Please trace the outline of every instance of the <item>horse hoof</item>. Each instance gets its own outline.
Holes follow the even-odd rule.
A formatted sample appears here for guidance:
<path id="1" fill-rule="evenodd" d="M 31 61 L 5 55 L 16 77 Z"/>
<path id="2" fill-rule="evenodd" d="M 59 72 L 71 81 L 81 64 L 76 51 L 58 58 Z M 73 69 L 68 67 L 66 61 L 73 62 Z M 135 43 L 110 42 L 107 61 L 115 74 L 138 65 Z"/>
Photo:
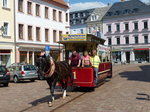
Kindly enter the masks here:
<path id="1" fill-rule="evenodd" d="M 49 107 L 52 107 L 52 103 L 50 101 L 48 104 Z"/>

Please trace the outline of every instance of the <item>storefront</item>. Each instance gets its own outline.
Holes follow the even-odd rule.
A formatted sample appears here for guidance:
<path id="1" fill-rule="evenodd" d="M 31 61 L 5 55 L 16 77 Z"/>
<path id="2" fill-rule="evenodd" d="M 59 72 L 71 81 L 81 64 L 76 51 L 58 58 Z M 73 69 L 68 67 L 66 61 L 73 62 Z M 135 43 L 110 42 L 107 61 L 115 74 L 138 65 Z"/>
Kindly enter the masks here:
<path id="1" fill-rule="evenodd" d="M 0 65 L 4 65 L 9 66 L 11 63 L 11 50 L 0 50 Z"/>
<path id="2" fill-rule="evenodd" d="M 32 47 L 20 46 L 19 48 L 18 46 L 17 52 L 18 50 L 17 56 L 18 54 L 18 59 L 17 61 L 18 63 L 31 64 L 35 65 L 36 59 L 39 54 L 40 56 L 41 50 L 43 50 L 45 46 L 38 47 L 36 46 Z M 62 59 L 60 54 L 62 53 L 61 50 L 62 50 L 62 46 L 60 49 L 57 45 L 56 47 L 58 48 L 54 48 L 52 45 L 50 52 L 50 53 L 52 57 L 55 61 L 60 61 Z"/>
<path id="3" fill-rule="evenodd" d="M 149 62 L 149 48 L 136 48 L 135 50 L 134 48 L 135 57 L 135 61 L 140 63 L 143 62 Z"/>
<path id="4" fill-rule="evenodd" d="M 120 63 L 121 61 L 121 49 L 113 49 L 112 52 L 112 61 L 115 63 Z"/>

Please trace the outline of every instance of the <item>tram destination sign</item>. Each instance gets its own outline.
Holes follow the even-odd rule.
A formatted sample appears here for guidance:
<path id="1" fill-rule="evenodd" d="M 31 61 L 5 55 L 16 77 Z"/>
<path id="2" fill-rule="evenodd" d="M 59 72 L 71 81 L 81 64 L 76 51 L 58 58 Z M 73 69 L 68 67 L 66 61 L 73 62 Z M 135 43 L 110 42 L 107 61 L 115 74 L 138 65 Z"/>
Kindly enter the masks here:
<path id="1" fill-rule="evenodd" d="M 62 36 L 62 41 L 86 41 L 86 34 L 65 34 L 63 35 Z"/>

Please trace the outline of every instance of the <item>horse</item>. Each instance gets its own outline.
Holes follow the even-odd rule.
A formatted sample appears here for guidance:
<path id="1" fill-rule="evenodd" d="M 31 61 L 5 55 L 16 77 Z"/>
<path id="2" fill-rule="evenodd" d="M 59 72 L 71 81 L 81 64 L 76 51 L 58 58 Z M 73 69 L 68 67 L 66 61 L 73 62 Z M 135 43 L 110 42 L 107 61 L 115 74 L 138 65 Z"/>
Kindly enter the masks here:
<path id="1" fill-rule="evenodd" d="M 53 100 L 54 102 L 54 90 L 57 82 L 58 82 L 62 85 L 63 93 L 63 99 L 67 98 L 66 97 L 66 91 L 68 84 L 68 78 L 70 78 L 71 86 L 73 83 L 73 76 L 72 72 L 71 67 L 67 62 L 63 61 L 56 62 L 54 61 L 53 60 L 50 56 L 45 56 L 46 55 L 42 56 L 37 56 L 36 63 L 36 64 L 38 68 L 38 73 L 44 76 L 50 88 L 51 99 L 48 103 L 50 108 L 52 105 Z"/>

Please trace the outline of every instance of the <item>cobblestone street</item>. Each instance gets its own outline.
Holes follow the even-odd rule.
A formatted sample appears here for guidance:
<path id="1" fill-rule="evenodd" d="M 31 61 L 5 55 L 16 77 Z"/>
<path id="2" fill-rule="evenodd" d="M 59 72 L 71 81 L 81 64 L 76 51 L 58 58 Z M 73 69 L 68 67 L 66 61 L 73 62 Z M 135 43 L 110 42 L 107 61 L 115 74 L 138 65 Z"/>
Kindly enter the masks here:
<path id="1" fill-rule="evenodd" d="M 69 92 L 67 93 L 68 97 L 64 100 L 61 98 L 62 94 L 63 93 L 59 91 L 59 89 L 56 90 L 56 99 L 53 104 L 53 107 L 48 107 L 47 102 L 49 99 L 49 91 L 47 83 L 44 81 L 37 81 L 33 83 L 28 82 L 28 81 L 16 84 L 12 83 L 10 83 L 9 87 L 5 88 L 6 87 L 0 87 L 0 112 L 55 112 L 53 111 L 60 112 L 84 112 L 82 111 L 91 112 L 150 112 L 150 90 L 150 83 L 149 85 L 150 77 L 150 65 L 146 64 L 140 64 L 134 65 L 130 64 L 132 65 L 115 65 L 113 68 L 113 78 L 109 80 L 109 79 L 105 81 L 105 83 L 97 88 L 96 88 L 94 92 L 80 92 L 82 91 Z"/>

